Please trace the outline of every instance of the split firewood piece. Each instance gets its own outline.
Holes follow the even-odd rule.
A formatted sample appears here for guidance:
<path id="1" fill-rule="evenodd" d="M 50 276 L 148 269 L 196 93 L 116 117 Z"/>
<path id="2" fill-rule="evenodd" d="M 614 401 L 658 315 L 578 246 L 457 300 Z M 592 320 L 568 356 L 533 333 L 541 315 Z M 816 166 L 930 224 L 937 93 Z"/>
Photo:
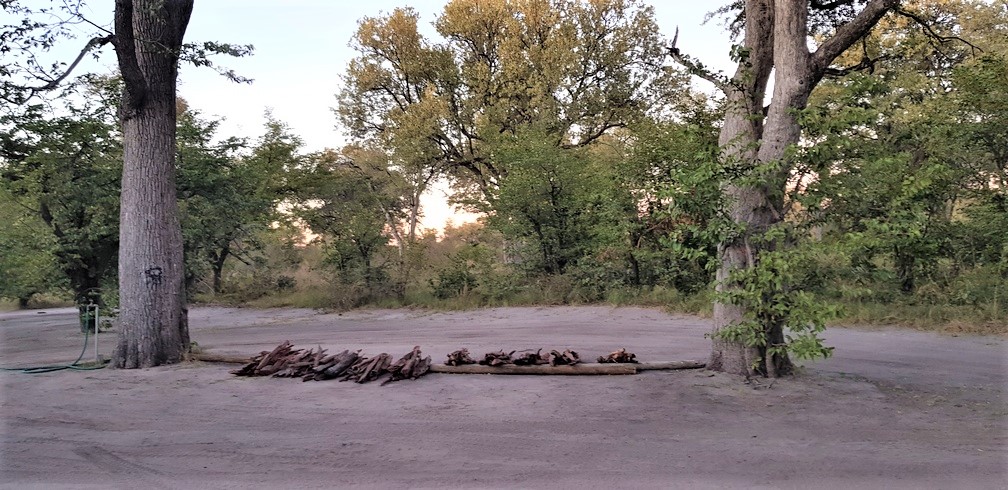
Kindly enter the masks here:
<path id="1" fill-rule="evenodd" d="M 315 364 L 319 358 L 319 353 L 312 349 L 307 351 L 294 353 L 282 359 L 279 368 L 273 375 L 275 377 L 303 377 Z M 319 351 L 324 353 L 324 349 L 319 346 Z"/>
<path id="2" fill-rule="evenodd" d="M 303 381 L 319 381 L 333 379 L 345 373 L 359 358 L 359 351 L 352 352 L 348 350 L 345 350 L 340 353 L 328 356 L 321 361 L 318 366 L 315 366 L 302 377 Z"/>
<path id="3" fill-rule="evenodd" d="M 293 345 L 288 341 L 286 341 L 277 347 L 271 352 L 265 355 L 259 363 L 256 369 L 261 370 L 268 366 L 268 365 L 275 364 L 280 360 L 289 356 L 295 353 L 299 353 L 301 349 L 293 349 Z"/>
<path id="4" fill-rule="evenodd" d="M 389 367 L 390 378 L 383 382 L 382 385 L 395 381 L 409 378 L 415 379 L 427 373 L 430 368 L 431 360 L 430 356 L 423 358 L 419 346 L 415 346 L 411 352 L 405 355 Z"/>
<path id="5" fill-rule="evenodd" d="M 521 351 L 518 355 L 514 357 L 513 362 L 516 365 L 522 366 L 531 365 L 538 365 L 547 364 L 549 361 L 549 355 L 543 356 L 542 353 L 542 348 L 535 351 L 530 350 Z"/>
<path id="6" fill-rule="evenodd" d="M 318 350 L 315 354 L 312 363 L 311 367 L 317 367 L 321 362 L 325 356 L 326 349 L 323 349 L 319 344 Z"/>
<path id="7" fill-rule="evenodd" d="M 480 365 L 498 366 L 506 364 L 512 364 L 513 362 L 511 356 L 515 351 L 507 353 L 502 350 L 502 351 L 486 353 L 483 360 L 478 361 Z"/>
<path id="8" fill-rule="evenodd" d="M 347 371 L 347 373 L 341 381 L 345 381 L 352 380 L 358 383 L 364 383 L 375 379 L 387 373 L 388 368 L 391 364 L 391 358 L 388 353 L 383 353 L 371 358 L 362 358 L 352 365 Z"/>
<path id="9" fill-rule="evenodd" d="M 288 340 L 281 344 L 271 351 L 263 351 L 258 355 L 252 358 L 249 363 L 231 373 L 240 376 L 266 376 L 277 372 L 287 366 L 289 358 L 301 354 L 301 349 L 294 349 L 292 345 Z"/>
<path id="10" fill-rule="evenodd" d="M 551 350 L 549 357 L 549 363 L 551 366 L 566 365 L 574 365 L 580 363 L 580 357 L 576 352 L 566 348 L 562 353 L 555 350 Z"/>
<path id="11" fill-rule="evenodd" d="M 451 366 L 455 366 L 471 364 L 475 364 L 476 362 L 470 355 L 469 351 L 465 348 L 449 353 L 445 364 Z"/>
<path id="12" fill-rule="evenodd" d="M 605 356 L 598 357 L 597 362 L 602 363 L 638 363 L 635 353 L 627 352 L 625 348 L 621 348 Z"/>

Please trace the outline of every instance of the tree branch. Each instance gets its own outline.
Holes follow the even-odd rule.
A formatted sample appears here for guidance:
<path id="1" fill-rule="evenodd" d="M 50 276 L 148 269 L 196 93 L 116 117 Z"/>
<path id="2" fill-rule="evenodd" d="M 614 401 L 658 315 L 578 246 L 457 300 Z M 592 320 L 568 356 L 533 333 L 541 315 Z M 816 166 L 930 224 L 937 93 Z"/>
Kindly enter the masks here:
<path id="1" fill-rule="evenodd" d="M 835 68 L 827 67 L 824 72 L 824 76 L 837 78 L 842 77 L 854 72 L 865 70 L 869 73 L 873 73 L 877 62 L 893 59 L 893 55 L 882 55 L 876 58 L 871 58 L 868 52 L 866 38 L 862 37 L 862 59 L 855 65 L 844 68 Z"/>
<path id="2" fill-rule="evenodd" d="M 129 119 L 136 114 L 146 99 L 148 87 L 137 60 L 136 43 L 133 31 L 133 0 L 116 0 L 116 4 L 114 20 L 114 28 L 116 35 L 113 43 L 117 55 L 120 72 L 125 84 L 124 97 L 121 113 L 122 119 Z"/>
<path id="3" fill-rule="evenodd" d="M 828 1 L 814 0 L 810 0 L 810 7 L 817 10 L 831 10 L 837 7 L 849 5 L 853 4 L 855 0 L 836 0 Z"/>
<path id="4" fill-rule="evenodd" d="M 677 26 L 672 43 L 667 49 L 671 57 L 678 63 L 686 68 L 690 74 L 697 76 L 713 84 L 726 95 L 730 90 L 731 84 L 727 77 L 711 71 L 705 67 L 701 63 L 690 56 L 683 53 L 676 47 L 679 31 Z"/>
<path id="5" fill-rule="evenodd" d="M 868 34 L 881 18 L 888 12 L 899 7 L 899 0 L 871 0 L 855 18 L 843 25 L 812 54 L 812 66 L 814 78 L 818 79 L 822 77 L 829 65 L 858 39 Z"/>
<path id="6" fill-rule="evenodd" d="M 955 35 L 949 36 L 944 36 L 937 33 L 933 28 L 930 22 L 924 19 L 919 15 L 898 6 L 894 11 L 899 15 L 906 17 L 910 19 L 923 28 L 927 35 L 931 38 L 937 40 L 941 45 L 951 41 L 956 40 L 970 46 L 973 55 L 978 51 L 982 52 L 984 50 L 963 38 Z"/>
<path id="7" fill-rule="evenodd" d="M 69 66 L 63 74 L 42 86 L 31 89 L 34 91 L 45 91 L 54 89 L 65 79 L 70 75 L 87 53 L 96 48 L 113 41 L 114 35 L 108 35 L 103 37 L 96 37 L 91 39 L 84 47 L 73 62 Z"/>

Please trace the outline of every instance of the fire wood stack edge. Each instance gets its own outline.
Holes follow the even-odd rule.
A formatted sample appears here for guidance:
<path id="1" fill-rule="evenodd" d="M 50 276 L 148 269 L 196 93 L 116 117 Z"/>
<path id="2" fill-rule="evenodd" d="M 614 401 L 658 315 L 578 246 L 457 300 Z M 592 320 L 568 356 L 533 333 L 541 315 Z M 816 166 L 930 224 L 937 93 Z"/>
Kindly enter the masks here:
<path id="1" fill-rule="evenodd" d="M 264 376 L 300 378 L 304 381 L 318 381 L 335 379 L 364 383 L 388 376 L 382 384 L 407 379 L 416 379 L 430 371 L 431 357 L 423 357 L 419 346 L 393 363 L 391 355 L 384 353 L 368 358 L 360 355 L 360 350 L 354 351 L 345 350 L 337 354 L 326 355 L 326 350 L 320 347 L 316 350 L 295 349 L 289 341 L 285 341 L 272 351 L 263 351 L 240 369 L 230 372 L 239 376 Z"/>

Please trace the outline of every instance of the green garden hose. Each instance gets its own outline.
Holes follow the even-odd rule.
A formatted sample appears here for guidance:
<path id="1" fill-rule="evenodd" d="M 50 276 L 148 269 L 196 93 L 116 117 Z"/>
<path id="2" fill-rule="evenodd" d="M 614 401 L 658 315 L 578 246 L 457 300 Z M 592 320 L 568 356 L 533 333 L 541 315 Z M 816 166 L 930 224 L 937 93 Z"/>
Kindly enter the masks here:
<path id="1" fill-rule="evenodd" d="M 69 364 L 63 365 L 51 365 L 17 368 L 0 368 L 0 370 L 21 372 L 27 374 L 39 374 L 53 372 L 63 370 L 75 370 L 82 371 L 102 369 L 110 362 L 106 360 L 93 365 L 78 365 L 86 352 L 88 344 L 89 331 L 85 330 L 84 341 L 82 351 L 76 360 Z"/>

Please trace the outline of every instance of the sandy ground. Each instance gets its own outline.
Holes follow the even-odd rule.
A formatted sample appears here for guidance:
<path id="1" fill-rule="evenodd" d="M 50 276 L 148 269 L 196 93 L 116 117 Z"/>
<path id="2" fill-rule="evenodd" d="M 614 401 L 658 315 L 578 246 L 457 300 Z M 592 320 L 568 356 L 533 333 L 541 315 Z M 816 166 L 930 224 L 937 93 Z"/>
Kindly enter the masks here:
<path id="1" fill-rule="evenodd" d="M 1008 477 L 1008 345 L 1002 337 L 949 337 L 909 330 L 830 329 L 827 342 L 836 347 L 834 358 L 807 365 L 800 376 L 774 382 L 747 383 L 744 379 L 700 370 L 656 372 L 606 377 L 435 375 L 385 386 L 231 376 L 232 366 L 196 363 L 145 370 L 107 370 L 36 375 L 2 372 L 0 488 L 214 488 L 275 487 L 558 488 L 880 488 L 1005 488 Z M 418 344 L 438 362 L 450 351 L 463 346 L 478 354 L 502 348 L 572 348 L 588 358 L 625 346 L 643 360 L 705 359 L 707 320 L 639 308 L 555 307 L 547 308 L 503 308 L 461 312 L 375 310 L 323 315 L 309 310 L 192 309 L 192 338 L 211 351 L 252 354 L 289 340 L 302 347 L 363 348 L 365 354 L 402 354 Z M 81 344 L 72 310 L 0 313 L 0 364 L 7 368 L 75 359 Z M 102 334 L 99 349 L 106 355 L 115 338 Z"/>

